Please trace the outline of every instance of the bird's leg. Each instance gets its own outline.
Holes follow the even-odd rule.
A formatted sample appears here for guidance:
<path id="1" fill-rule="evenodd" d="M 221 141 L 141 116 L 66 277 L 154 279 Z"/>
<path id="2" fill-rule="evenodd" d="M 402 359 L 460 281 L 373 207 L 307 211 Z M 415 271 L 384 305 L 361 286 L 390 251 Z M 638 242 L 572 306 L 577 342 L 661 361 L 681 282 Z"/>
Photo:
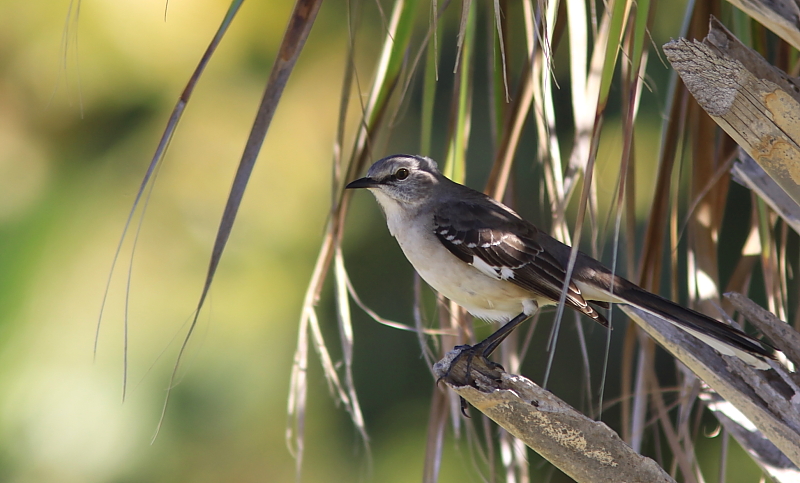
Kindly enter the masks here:
<path id="1" fill-rule="evenodd" d="M 526 320 L 530 316 L 523 312 L 512 319 L 485 339 L 472 347 L 477 351 L 480 350 L 483 356 L 488 358 L 516 327 Z"/>

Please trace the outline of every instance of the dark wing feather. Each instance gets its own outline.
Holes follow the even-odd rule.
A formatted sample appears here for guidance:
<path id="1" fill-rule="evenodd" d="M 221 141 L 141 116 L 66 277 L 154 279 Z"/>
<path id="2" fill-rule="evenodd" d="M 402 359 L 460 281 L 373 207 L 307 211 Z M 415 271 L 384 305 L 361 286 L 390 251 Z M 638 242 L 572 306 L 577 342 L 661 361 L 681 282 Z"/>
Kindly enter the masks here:
<path id="1" fill-rule="evenodd" d="M 565 267 L 542 247 L 537 238 L 540 232 L 536 227 L 497 204 L 473 203 L 466 201 L 454 201 L 444 204 L 434 215 L 434 232 L 443 245 L 454 255 L 469 264 L 473 265 L 474 257 L 478 257 L 494 270 L 497 279 L 505 279 L 539 296 L 555 301 L 559 300 L 566 275 Z M 586 302 L 576 285 L 570 281 L 565 303 L 607 327 L 608 321 Z"/>

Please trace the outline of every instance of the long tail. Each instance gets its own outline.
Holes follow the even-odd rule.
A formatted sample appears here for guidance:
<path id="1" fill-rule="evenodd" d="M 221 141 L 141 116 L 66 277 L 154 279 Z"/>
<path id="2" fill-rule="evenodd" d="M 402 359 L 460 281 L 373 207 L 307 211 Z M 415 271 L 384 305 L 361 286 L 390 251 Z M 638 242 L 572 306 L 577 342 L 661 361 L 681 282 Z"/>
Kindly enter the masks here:
<path id="1" fill-rule="evenodd" d="M 615 303 L 629 304 L 670 322 L 675 326 L 691 334 L 723 354 L 737 357 L 759 369 L 769 369 L 766 359 L 775 359 L 775 349 L 767 343 L 756 339 L 729 325 L 690 309 L 686 308 L 643 289 L 623 278 L 616 276 L 593 260 L 593 264 L 586 263 L 587 269 L 579 275 L 582 280 L 575 280 L 587 300 L 613 301 Z"/>
<path id="2" fill-rule="evenodd" d="M 729 325 L 690 309 L 681 306 L 668 300 L 644 290 L 632 283 L 628 282 L 614 291 L 617 298 L 624 302 L 668 321 L 677 327 L 693 335 L 723 354 L 737 357 L 759 369 L 769 369 L 766 359 L 774 359 L 774 348 L 767 343 L 756 339 Z"/>

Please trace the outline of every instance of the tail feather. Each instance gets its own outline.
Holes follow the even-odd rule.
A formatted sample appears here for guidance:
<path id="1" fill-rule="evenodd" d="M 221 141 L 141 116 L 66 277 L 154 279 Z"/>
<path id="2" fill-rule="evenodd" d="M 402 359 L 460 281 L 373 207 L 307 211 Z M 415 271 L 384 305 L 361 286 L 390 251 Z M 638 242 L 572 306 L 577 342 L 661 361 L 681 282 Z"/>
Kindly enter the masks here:
<path id="1" fill-rule="evenodd" d="M 591 318 L 596 322 L 600 324 L 607 329 L 611 328 L 609 323 L 605 316 L 600 313 L 591 305 L 587 302 L 584 306 L 571 305 L 571 307 L 587 316 Z"/>
<path id="2" fill-rule="evenodd" d="M 758 340 L 731 326 L 642 289 L 633 283 L 621 277 L 613 275 L 597 262 L 593 265 L 586 262 L 587 267 L 580 275 L 576 283 L 587 300 L 625 304 L 631 305 L 665 320 L 696 337 L 723 354 L 735 356 L 760 369 L 770 368 L 765 359 L 775 359 L 775 348 L 765 342 Z"/>
<path id="3" fill-rule="evenodd" d="M 759 368 L 765 369 L 769 367 L 764 360 L 775 358 L 774 353 L 775 349 L 768 343 L 758 340 L 731 326 L 695 311 L 681 306 L 659 296 L 646 291 L 632 284 L 615 291 L 615 295 L 626 303 L 665 319 L 677 327 L 686 331 L 710 345 L 723 354 L 736 356 Z"/>

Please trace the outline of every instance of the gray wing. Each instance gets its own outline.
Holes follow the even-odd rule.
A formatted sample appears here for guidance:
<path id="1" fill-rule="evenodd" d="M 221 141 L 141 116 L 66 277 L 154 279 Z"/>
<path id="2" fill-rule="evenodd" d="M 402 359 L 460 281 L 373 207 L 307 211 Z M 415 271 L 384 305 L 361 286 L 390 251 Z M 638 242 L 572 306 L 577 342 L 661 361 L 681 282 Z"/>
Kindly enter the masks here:
<path id="1" fill-rule="evenodd" d="M 442 205 L 434 214 L 434 233 L 441 243 L 455 256 L 489 276 L 508 281 L 526 289 L 539 296 L 555 301 L 559 300 L 566 276 L 566 270 L 558 260 L 545 250 L 537 240 L 540 232 L 537 228 L 506 209 L 501 204 L 463 201 L 451 201 Z M 588 304 L 575 284 L 570 282 L 565 304 L 590 317 L 608 328 L 608 321 Z"/>

